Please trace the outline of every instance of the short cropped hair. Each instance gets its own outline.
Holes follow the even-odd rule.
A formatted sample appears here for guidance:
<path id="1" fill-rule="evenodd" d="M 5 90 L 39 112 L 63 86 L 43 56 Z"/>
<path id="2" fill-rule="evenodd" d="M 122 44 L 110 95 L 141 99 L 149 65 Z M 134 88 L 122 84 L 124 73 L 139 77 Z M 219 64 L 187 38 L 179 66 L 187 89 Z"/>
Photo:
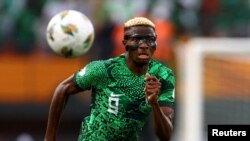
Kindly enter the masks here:
<path id="1" fill-rule="evenodd" d="M 136 26 L 144 25 L 145 26 L 149 26 L 153 28 L 154 30 L 155 28 L 155 24 L 150 20 L 144 17 L 135 17 L 131 19 L 130 19 L 126 22 L 124 24 L 124 30 L 125 30 L 131 27 Z"/>

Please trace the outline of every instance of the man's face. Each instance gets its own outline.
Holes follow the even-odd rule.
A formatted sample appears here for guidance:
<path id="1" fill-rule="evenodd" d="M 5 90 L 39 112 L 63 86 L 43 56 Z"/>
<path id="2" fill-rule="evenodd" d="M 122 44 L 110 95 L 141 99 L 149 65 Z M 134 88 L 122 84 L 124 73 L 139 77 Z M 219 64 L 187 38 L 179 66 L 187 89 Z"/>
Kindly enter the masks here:
<path id="1" fill-rule="evenodd" d="M 123 43 L 128 53 L 128 55 L 133 62 L 138 65 L 147 65 L 152 56 L 156 48 L 156 35 L 154 30 L 152 27 L 144 26 L 136 26 L 134 27 L 129 28 L 131 29 L 126 30 L 124 34 L 124 38 Z"/>

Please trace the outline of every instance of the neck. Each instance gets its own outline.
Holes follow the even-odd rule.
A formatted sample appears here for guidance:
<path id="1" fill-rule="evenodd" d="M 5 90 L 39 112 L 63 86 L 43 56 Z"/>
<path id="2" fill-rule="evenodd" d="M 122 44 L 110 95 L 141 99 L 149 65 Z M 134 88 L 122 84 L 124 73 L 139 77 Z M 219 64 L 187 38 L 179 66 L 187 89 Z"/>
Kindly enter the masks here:
<path id="1" fill-rule="evenodd" d="M 146 64 L 140 64 L 135 62 L 131 60 L 127 57 L 126 57 L 125 61 L 127 66 L 131 72 L 133 72 L 135 75 L 140 76 L 146 73 L 148 68 L 148 63 Z"/>

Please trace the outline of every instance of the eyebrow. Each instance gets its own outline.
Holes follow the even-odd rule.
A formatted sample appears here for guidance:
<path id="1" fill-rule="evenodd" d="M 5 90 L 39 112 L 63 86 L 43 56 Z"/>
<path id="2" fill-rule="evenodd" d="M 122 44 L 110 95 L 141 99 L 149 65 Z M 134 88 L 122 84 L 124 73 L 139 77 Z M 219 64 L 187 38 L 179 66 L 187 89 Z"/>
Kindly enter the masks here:
<path id="1" fill-rule="evenodd" d="M 124 38 L 135 37 L 156 37 L 156 35 L 152 34 L 142 34 L 144 35 L 140 34 L 126 34 L 125 33 Z"/>

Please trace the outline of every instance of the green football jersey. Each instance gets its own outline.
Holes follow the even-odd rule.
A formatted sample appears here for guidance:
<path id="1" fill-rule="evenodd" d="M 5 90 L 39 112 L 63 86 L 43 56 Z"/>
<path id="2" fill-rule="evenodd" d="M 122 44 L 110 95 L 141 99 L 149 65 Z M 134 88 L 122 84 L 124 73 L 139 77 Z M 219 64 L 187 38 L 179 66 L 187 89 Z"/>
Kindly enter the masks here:
<path id="1" fill-rule="evenodd" d="M 90 116 L 85 117 L 82 123 L 81 129 L 78 141 L 137 141 L 144 125 L 151 111 L 151 106 L 147 104 L 145 95 L 143 91 L 144 87 L 144 79 L 145 75 L 139 76 L 132 73 L 127 67 L 125 61 L 125 55 L 123 54 L 115 58 L 112 58 L 108 60 L 94 61 L 88 64 L 74 75 L 75 86 L 83 90 L 92 90 L 92 95 Z M 171 70 L 155 60 L 151 60 L 148 69 L 149 74 L 156 76 L 162 84 L 161 90 L 158 97 L 158 101 L 161 106 L 165 106 L 174 107 L 174 95 L 175 79 Z"/>

